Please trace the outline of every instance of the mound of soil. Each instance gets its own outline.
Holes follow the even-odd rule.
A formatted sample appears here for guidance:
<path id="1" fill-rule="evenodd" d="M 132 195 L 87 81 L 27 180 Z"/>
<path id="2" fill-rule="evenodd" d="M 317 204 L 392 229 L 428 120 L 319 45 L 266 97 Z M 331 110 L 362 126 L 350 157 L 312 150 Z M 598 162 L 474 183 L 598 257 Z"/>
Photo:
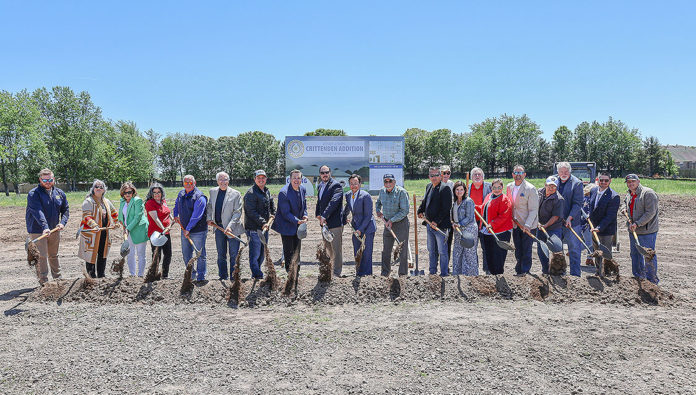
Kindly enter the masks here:
<path id="1" fill-rule="evenodd" d="M 520 277 L 510 275 L 470 277 L 454 276 L 442 278 L 438 276 L 429 276 L 390 278 L 371 276 L 356 278 L 335 278 L 330 282 L 321 282 L 308 277 L 298 279 L 296 295 L 294 291 L 288 296 L 282 296 L 283 287 L 272 289 L 266 282 L 247 279 L 241 281 L 238 300 L 231 297 L 230 282 L 217 280 L 196 283 L 190 292 L 182 294 L 180 290 L 181 281 L 165 280 L 144 284 L 140 278 L 112 279 L 98 279 L 90 284 L 83 279 L 52 281 L 34 291 L 28 298 L 34 301 L 53 302 L 88 302 L 100 304 L 137 303 L 175 303 L 227 304 L 231 306 L 248 307 L 301 303 L 310 305 L 323 304 L 327 305 L 375 303 L 408 301 L 413 302 L 438 300 L 447 301 L 472 301 L 489 299 L 506 300 L 530 300 L 555 303 L 570 303 L 579 301 L 630 305 L 641 304 L 665 306 L 675 302 L 672 294 L 647 281 L 621 277 L 617 278 L 544 276 L 531 275 Z"/>

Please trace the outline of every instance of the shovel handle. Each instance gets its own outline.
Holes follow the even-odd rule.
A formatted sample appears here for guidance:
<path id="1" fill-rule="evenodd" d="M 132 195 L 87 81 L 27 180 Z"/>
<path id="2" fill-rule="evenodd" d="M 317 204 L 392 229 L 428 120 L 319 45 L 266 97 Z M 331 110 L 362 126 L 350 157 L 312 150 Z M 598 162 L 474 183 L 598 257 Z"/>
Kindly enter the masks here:
<path id="1" fill-rule="evenodd" d="M 549 235 L 543 226 L 540 226 L 539 229 L 541 229 L 544 234 L 546 235 L 548 241 L 550 239 Z"/>
<path id="2" fill-rule="evenodd" d="M 474 211 L 474 212 L 476 215 L 482 222 L 491 234 L 493 234 L 494 233 L 491 228 L 490 226 L 476 210 L 475 208 Z"/>
<path id="3" fill-rule="evenodd" d="M 390 232 L 394 238 L 397 244 L 400 244 L 400 241 L 391 227 L 388 228 Z M 384 223 L 386 228 L 386 222 L 383 217 L 381 218 Z"/>
<path id="4" fill-rule="evenodd" d="M 98 231 L 114 229 L 116 227 L 98 227 L 100 228 L 96 228 L 82 229 L 81 232 L 94 232 Z"/>
<path id="5" fill-rule="evenodd" d="M 241 239 L 232 233 L 228 232 L 227 231 L 227 230 L 214 223 L 210 225 L 212 226 L 218 230 L 219 230 L 228 236 L 238 240 L 245 245 L 246 245 L 246 242 L 245 242 Z"/>
<path id="6" fill-rule="evenodd" d="M 428 220 L 428 219 L 424 217 L 425 222 L 431 227 L 435 230 L 440 233 L 444 236 L 447 237 L 447 235 L 440 229 L 436 226 L 433 227 L 432 225 L 432 222 Z"/>
<path id="7" fill-rule="evenodd" d="M 567 226 L 578 239 L 584 245 L 588 252 L 588 253 L 592 254 L 593 253 L 584 241 L 571 226 Z"/>
<path id="8" fill-rule="evenodd" d="M 525 229 L 513 216 L 513 221 L 518 227 L 518 228 L 522 229 L 524 233 L 536 240 L 538 239 L 530 232 L 526 230 Z"/>
<path id="9" fill-rule="evenodd" d="M 627 212 L 625 208 L 622 210 L 621 211 L 629 222 L 631 224 L 633 224 L 634 223 L 632 219 L 629 217 Z M 631 232 L 633 234 L 636 241 L 639 245 L 638 241 L 637 232 L 636 234 L 635 230 L 631 230 L 629 226 L 629 232 Z"/>
<path id="10" fill-rule="evenodd" d="M 50 230 L 48 233 L 44 234 L 43 234 L 35 239 L 30 241 L 31 243 L 35 243 L 35 242 L 47 237 L 51 234 L 60 229 L 56 227 L 56 228 Z"/>
<path id="11" fill-rule="evenodd" d="M 598 236 L 596 232 L 594 232 L 595 228 L 588 216 L 587 221 L 590 226 L 590 230 L 597 244 L 599 245 L 601 244 L 599 240 Z"/>

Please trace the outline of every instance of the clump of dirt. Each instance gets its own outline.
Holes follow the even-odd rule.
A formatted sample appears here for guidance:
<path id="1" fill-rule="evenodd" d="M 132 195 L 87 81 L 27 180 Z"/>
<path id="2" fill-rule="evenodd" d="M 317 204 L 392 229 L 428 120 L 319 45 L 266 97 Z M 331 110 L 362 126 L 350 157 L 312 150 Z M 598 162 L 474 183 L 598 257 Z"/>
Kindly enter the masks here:
<path id="1" fill-rule="evenodd" d="M 604 275 L 610 276 L 613 275 L 619 275 L 619 264 L 613 259 L 611 259 L 603 258 Z"/>
<path id="2" fill-rule="evenodd" d="M 580 278 L 572 276 L 551 276 L 541 277 L 534 275 L 519 277 L 509 275 L 471 277 L 457 276 L 432 276 L 402 277 L 398 279 L 375 276 L 365 276 L 358 278 L 335 278 L 329 283 L 306 277 L 297 279 L 297 295 L 290 303 L 281 290 L 274 291 L 267 287 L 255 287 L 251 279 L 240 280 L 237 296 L 225 283 L 215 281 L 196 284 L 185 298 L 181 297 L 177 281 L 165 280 L 144 284 L 137 278 L 127 278 L 123 280 L 105 279 L 84 279 L 51 281 L 28 295 L 30 301 L 46 302 L 59 300 L 63 302 L 86 302 L 102 304 L 143 303 L 173 303 L 230 304 L 240 307 L 248 307 L 292 304 L 297 302 L 309 305 L 362 304 L 366 303 L 421 302 L 435 299 L 445 301 L 503 300 L 513 301 L 526 300 L 556 303 L 589 302 L 628 305 L 642 305 L 669 306 L 676 302 L 673 295 L 648 281 L 631 278 L 619 278 L 613 279 L 590 276 Z"/>
<path id="3" fill-rule="evenodd" d="M 320 282 L 331 282 L 333 269 L 332 264 L 332 260 L 331 256 L 333 255 L 331 243 L 325 240 L 323 240 L 317 247 L 316 255 L 319 262 L 319 274 L 318 278 Z"/>
<path id="4" fill-rule="evenodd" d="M 241 273 L 240 275 L 241 266 L 240 262 L 242 253 L 244 246 L 238 251 L 235 261 L 235 266 L 231 275 L 231 285 L 229 288 L 227 299 L 228 303 L 239 304 L 239 299 L 241 287 Z"/>
<path id="5" fill-rule="evenodd" d="M 160 247 L 156 247 L 153 255 L 152 262 L 144 279 L 144 283 L 149 283 L 161 279 L 161 273 L 159 273 L 159 263 L 161 258 L 161 254 Z"/>
<path id="6" fill-rule="evenodd" d="M 28 265 L 31 267 L 36 267 L 40 258 L 40 253 L 35 243 L 31 242 L 29 242 L 27 248 L 27 257 Z"/>
<path id="7" fill-rule="evenodd" d="M 125 257 L 121 257 L 120 259 L 114 259 L 112 262 L 111 270 L 113 274 L 117 274 L 118 275 L 118 279 L 122 279 L 123 278 L 123 274 L 125 263 Z"/>
<path id="8" fill-rule="evenodd" d="M 297 289 L 297 284 L 299 265 L 299 248 L 294 251 L 289 267 L 288 276 L 286 282 L 283 289 L 283 294 L 287 296 L 292 292 L 293 288 Z"/>
<path id="9" fill-rule="evenodd" d="M 82 283 L 83 288 L 90 288 L 96 284 L 97 280 L 92 277 L 91 276 L 83 266 L 83 273 L 84 279 Z"/>
<path id="10" fill-rule="evenodd" d="M 267 286 L 272 290 L 274 290 L 278 288 L 279 281 L 277 275 L 276 270 L 270 256 L 270 252 L 268 246 L 264 245 L 265 260 L 266 274 L 265 278 L 261 284 Z"/>
<path id="11" fill-rule="evenodd" d="M 187 293 L 191 291 L 193 287 L 192 278 L 193 267 L 194 263 L 197 259 L 196 254 L 187 262 L 186 268 L 180 290 L 180 293 L 183 294 Z"/>
<path id="12" fill-rule="evenodd" d="M 398 261 L 400 257 L 400 255 L 404 245 L 404 244 L 403 240 L 402 242 L 398 243 L 396 247 L 394 248 L 392 260 L 392 264 Z"/>
<path id="13" fill-rule="evenodd" d="M 565 258 L 564 252 L 556 252 L 558 253 L 553 253 L 553 255 L 549 265 L 549 273 L 552 275 L 562 275 L 565 273 L 567 265 Z"/>

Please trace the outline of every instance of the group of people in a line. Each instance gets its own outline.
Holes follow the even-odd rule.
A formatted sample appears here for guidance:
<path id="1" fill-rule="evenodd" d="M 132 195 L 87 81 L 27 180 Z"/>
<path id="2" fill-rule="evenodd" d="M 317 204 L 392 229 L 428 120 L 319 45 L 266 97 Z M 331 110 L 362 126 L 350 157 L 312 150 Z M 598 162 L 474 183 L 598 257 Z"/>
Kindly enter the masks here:
<path id="1" fill-rule="evenodd" d="M 620 197 L 610 186 L 610 173 L 600 173 L 597 186 L 584 191 L 583 182 L 571 174 L 570 163 L 560 162 L 556 174 L 547 178 L 544 187 L 537 189 L 527 180 L 523 165 L 514 166 L 512 182 L 504 186 L 501 179 L 485 182 L 483 169 L 476 167 L 471 170 L 471 184 L 452 181 L 449 165 L 429 168 L 429 183 L 416 213 L 426 227 L 430 274 L 449 275 L 451 259 L 452 275 L 479 275 L 478 244 L 482 252 L 482 269 L 487 274 L 503 274 L 507 251 L 500 243 L 513 241 L 515 257 L 515 274 L 523 276 L 531 271 L 534 236 L 543 242 L 554 235 L 567 244 L 571 275 L 580 276 L 582 251 L 586 245 L 576 234 L 592 240 L 593 248 L 611 248 L 616 231 Z M 305 187 L 299 169 L 290 172 L 290 182 L 279 191 L 276 204 L 266 185 L 267 177 L 263 169 L 254 172 L 254 183 L 244 195 L 229 186 L 229 175 L 223 171 L 216 175 L 218 186 L 209 190 L 208 197 L 197 188 L 194 176 L 185 175 L 172 211 L 168 206 L 164 189 L 158 182 L 151 185 L 143 202 L 131 181 L 121 184 L 119 209 L 105 196 L 107 188 L 103 180 L 94 181 L 82 205 L 82 217 L 78 231 L 80 257 L 86 261 L 85 268 L 91 277 L 104 277 L 113 230 L 120 225 L 130 248 L 127 260 L 131 276 L 144 276 L 147 242 L 154 234 L 167 240 L 159 249 L 162 256 L 162 277 L 167 279 L 172 256 L 170 231 L 174 222 L 178 223 L 184 263 L 199 255 L 191 278 L 202 282 L 206 277 L 206 242 L 209 226 L 214 230 L 219 279 L 231 277 L 244 232 L 248 241 L 249 264 L 253 279 L 263 279 L 262 265 L 269 227 L 280 234 L 286 271 L 294 256 L 299 256 L 302 240 L 307 234 L 308 217 Z M 372 275 L 374 238 L 379 225 L 382 229 L 381 276 L 390 275 L 392 249 L 397 241 L 403 244 L 397 258 L 399 276 L 407 275 L 410 228 L 408 191 L 397 185 L 394 174 L 385 174 L 374 208 L 371 194 L 361 189 L 362 177 L 354 173 L 348 180 L 349 191 L 344 194 L 342 184 L 332 177 L 330 166 L 320 167 L 315 215 L 323 232 L 331 232 L 333 275 L 340 276 L 343 269 L 342 236 L 344 227 L 350 225 L 354 255 L 364 248 L 356 276 Z M 31 239 L 49 233 L 37 243 L 40 257 L 36 270 L 41 285 L 47 281 L 49 264 L 54 280 L 62 276 L 57 256 L 61 233 L 70 217 L 66 194 L 56 187 L 53 172 L 44 168 L 39 174 L 39 185 L 27 195 L 26 223 Z M 654 250 L 658 228 L 658 198 L 653 190 L 641 185 L 638 175 L 630 174 L 624 178 L 629 191 L 625 198 L 628 229 L 636 232 L 640 246 Z M 635 238 L 630 238 L 633 276 L 657 283 L 657 256 L 648 265 L 636 247 Z M 536 244 L 542 272 L 549 274 L 549 259 Z M 601 257 L 596 257 L 597 272 L 601 275 Z"/>

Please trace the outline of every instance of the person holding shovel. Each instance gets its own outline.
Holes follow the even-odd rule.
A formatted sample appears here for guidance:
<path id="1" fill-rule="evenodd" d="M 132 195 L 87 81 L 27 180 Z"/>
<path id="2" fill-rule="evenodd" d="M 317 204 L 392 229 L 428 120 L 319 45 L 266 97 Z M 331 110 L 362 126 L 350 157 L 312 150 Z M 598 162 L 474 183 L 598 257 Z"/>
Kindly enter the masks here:
<path id="1" fill-rule="evenodd" d="M 301 251 L 301 240 L 300 236 L 306 235 L 306 225 L 308 218 L 306 199 L 306 190 L 302 183 L 302 172 L 296 169 L 291 171 L 290 176 L 290 183 L 281 188 L 278 197 L 278 213 L 272 225 L 272 229 L 280 234 L 283 247 L 283 253 L 285 264 L 285 270 L 289 273 L 293 256 L 296 251 Z M 298 232 L 299 227 L 304 224 L 304 231 Z M 300 266 L 300 262 L 298 261 L 297 269 L 299 273 Z"/>
<path id="2" fill-rule="evenodd" d="M 507 250 L 499 246 L 493 233 L 502 241 L 509 242 L 511 238 L 511 231 L 513 227 L 512 203 L 508 197 L 503 193 L 503 183 L 501 179 L 496 179 L 491 182 L 491 187 L 492 191 L 484 200 L 482 208 L 482 216 L 490 227 L 489 229 L 482 224 L 481 231 L 483 234 L 483 241 L 485 245 L 484 254 L 487 256 L 488 268 L 491 274 L 495 275 L 504 273 L 504 265 L 507 253 Z"/>
<path id="3" fill-rule="evenodd" d="M 589 220 L 594 227 L 589 230 L 595 233 L 599 242 L 598 243 L 594 237 L 592 242 L 595 250 L 599 249 L 599 244 L 607 248 L 605 251 L 611 251 L 612 244 L 612 240 L 617 231 L 617 215 L 620 205 L 620 195 L 610 187 L 611 181 L 610 173 L 606 172 L 601 172 L 598 179 L 598 186 L 594 187 L 590 192 L 589 202 L 588 206 L 589 212 Z M 598 256 L 594 258 L 598 276 L 602 275 L 601 270 L 602 259 L 611 259 L 611 256 Z"/>
<path id="4" fill-rule="evenodd" d="M 536 236 L 542 243 L 547 241 L 546 233 L 550 237 L 554 235 L 560 239 L 562 236 L 562 219 L 564 203 L 564 199 L 557 191 L 557 186 L 558 178 L 554 176 L 549 176 L 545 182 L 545 187 L 539 188 L 538 193 L 539 206 L 538 213 L 538 228 L 542 228 L 547 232 L 539 231 L 536 232 Z M 542 267 L 542 274 L 549 274 L 549 257 L 543 253 L 541 243 L 537 243 L 538 256 Z"/>
<path id="5" fill-rule="evenodd" d="M 569 257 L 570 275 L 581 277 L 581 258 L 583 246 L 582 242 L 574 235 L 582 232 L 581 226 L 583 201 L 583 184 L 581 180 L 571 174 L 571 166 L 569 162 L 560 162 L 557 166 L 558 173 L 557 176 L 559 180 L 558 184 L 557 191 L 564 199 L 564 211 L 563 215 L 564 223 L 562 228 L 563 240 L 567 245 Z"/>
<path id="6" fill-rule="evenodd" d="M 320 181 L 317 185 L 317 194 L 318 198 L 315 210 L 315 215 L 318 220 L 320 227 L 326 225 L 328 229 L 334 236 L 331 242 L 333 254 L 332 258 L 333 262 L 333 273 L 336 277 L 341 275 L 343 262 L 342 257 L 342 243 L 343 221 L 341 216 L 343 211 L 343 186 L 331 176 L 331 171 L 328 165 L 324 165 L 319 168 L 320 176 Z"/>
<path id="7" fill-rule="evenodd" d="M 27 199 L 26 213 L 25 215 L 27 231 L 31 239 L 36 239 L 44 235 L 44 238 L 35 242 L 40 255 L 36 269 L 38 278 L 41 285 L 48 281 L 48 269 L 50 264 L 52 278 L 56 280 L 61 278 L 61 270 L 58 258 L 58 253 L 60 241 L 60 234 L 69 220 L 69 205 L 65 193 L 55 186 L 55 180 L 53 172 L 45 167 L 38 174 L 39 185 L 28 192 Z M 54 228 L 58 230 L 51 232 Z"/>
<path id="8" fill-rule="evenodd" d="M 512 236 L 515 246 L 515 252 L 516 264 L 515 269 L 516 275 L 521 276 L 528 274 L 530 272 L 532 264 L 532 246 L 534 241 L 529 233 L 537 228 L 537 224 L 539 201 L 539 196 L 535 187 L 529 182 L 525 180 L 526 174 L 524 166 L 518 164 L 513 169 L 513 175 L 514 181 L 509 183 L 506 188 L 506 194 L 512 203 L 514 220 Z"/>
<path id="9" fill-rule="evenodd" d="M 193 256 L 194 250 L 201 251 L 196 263 L 196 269 L 191 271 L 192 279 L 196 278 L 197 281 L 204 281 L 206 274 L 206 249 L 205 245 L 207 237 L 207 225 L 206 221 L 207 213 L 207 198 L 196 186 L 196 181 L 193 175 L 185 175 L 183 179 L 183 190 L 180 191 L 177 196 L 174 209 L 174 218 L 181 228 L 181 242 L 184 265 L 187 265 Z"/>
<path id="10" fill-rule="evenodd" d="M 478 242 L 478 228 L 475 220 L 474 207 L 474 203 L 472 199 L 468 197 L 464 183 L 460 181 L 454 183 L 454 194 L 455 198 L 452 209 L 452 222 L 455 229 L 454 233 L 452 275 L 478 276 L 478 266 L 477 248 Z M 473 246 L 468 248 L 464 247 L 462 240 L 466 234 L 472 235 L 473 241 Z"/>
<path id="11" fill-rule="evenodd" d="M 362 179 L 358 174 L 352 174 L 349 178 L 349 183 L 350 191 L 345 194 L 346 204 L 343 213 L 343 225 L 348 224 L 348 214 L 352 213 L 351 226 L 354 231 L 352 235 L 354 254 L 358 260 L 359 250 L 364 248 L 361 256 L 359 269 L 356 274 L 360 276 L 372 275 L 372 257 L 374 237 L 376 232 L 376 227 L 373 212 L 373 206 L 372 199 L 369 193 L 361 189 Z"/>
<path id="12" fill-rule="evenodd" d="M 408 217 L 410 208 L 408 192 L 403 188 L 397 185 L 393 174 L 389 173 L 383 175 L 384 187 L 381 188 L 375 205 L 376 209 L 376 216 L 384 221 L 383 242 L 383 248 L 381 256 L 381 276 L 388 276 L 391 271 L 391 256 L 395 240 L 394 235 L 403 244 L 398 258 L 399 262 L 398 276 L 404 276 L 408 274 L 408 255 L 410 223 Z"/>
<path id="13" fill-rule="evenodd" d="M 137 190 L 131 181 L 122 184 L 120 191 L 121 199 L 118 214 L 119 222 L 123 223 L 125 230 L 125 237 L 128 241 L 131 247 L 127 260 L 129 271 L 131 276 L 143 277 L 146 264 L 146 250 L 148 238 L 147 234 L 148 224 L 143 201 L 137 194 Z M 136 253 L 137 255 L 137 272 L 136 269 Z"/>
<path id="14" fill-rule="evenodd" d="M 162 233 L 167 239 L 166 243 L 159 247 L 162 254 L 162 278 L 167 279 L 172 255 L 172 248 L 171 235 L 169 229 L 172 223 L 172 216 L 171 211 L 166 202 L 164 188 L 158 183 L 153 183 L 150 188 L 146 196 L 145 209 L 148 215 L 148 238 L 150 238 L 155 231 Z M 154 253 L 157 247 L 151 245 L 152 252 Z"/>
<path id="15" fill-rule="evenodd" d="M 449 187 L 441 183 L 441 175 L 439 167 L 431 167 L 429 170 L 429 177 L 431 182 L 427 185 L 425 195 L 417 211 L 418 218 L 424 219 L 423 225 L 427 225 L 427 246 L 429 253 L 429 273 L 432 275 L 437 274 L 438 264 L 439 257 L 440 275 L 446 277 L 449 273 L 449 260 L 447 248 L 447 237 L 452 225 L 450 214 L 453 200 L 451 191 Z"/>
<path id="16" fill-rule="evenodd" d="M 85 199 L 82 204 L 82 218 L 79 231 L 80 239 L 78 255 L 86 261 L 86 270 L 91 277 L 96 278 L 101 278 L 105 276 L 105 272 L 106 262 L 111 244 L 110 235 L 110 231 L 118 222 L 118 212 L 112 202 L 104 196 L 107 189 L 104 182 L 97 179 L 93 183 Z"/>
<path id="17" fill-rule="evenodd" d="M 471 168 L 470 174 L 473 182 L 470 184 L 467 196 L 473 200 L 476 208 L 482 207 L 484 198 L 491 193 L 491 183 L 484 181 L 485 175 L 482 169 L 478 167 Z M 485 246 L 483 242 L 483 234 L 479 232 L 478 236 L 482 251 L 482 269 L 486 274 L 490 274 L 487 259 L 485 252 Z M 481 225 L 480 220 L 476 219 L 480 228 Z M 478 214 L 481 214 L 480 210 Z"/>
<path id="18" fill-rule="evenodd" d="M 638 243 L 645 249 L 650 249 L 654 252 L 659 225 L 658 195 L 652 189 L 641 185 L 639 177 L 635 174 L 628 174 L 625 179 L 626 184 L 628 188 L 628 193 L 625 198 L 625 204 L 630 220 L 627 224 L 629 231 L 637 233 Z M 647 279 L 654 284 L 658 284 L 659 280 L 657 273 L 657 258 L 656 253 L 652 258 L 651 262 L 646 262 L 643 256 L 638 251 L 635 238 L 631 235 L 629 238 L 631 247 L 630 252 L 632 263 L 632 271 L 634 276 L 640 279 Z"/>
<path id="19" fill-rule="evenodd" d="M 249 263 L 253 278 L 259 280 L 263 278 L 263 274 L 261 267 L 265 257 L 264 250 L 264 244 L 268 239 L 268 232 L 260 236 L 258 231 L 266 231 L 270 218 L 276 214 L 274 203 L 270 192 L 266 186 L 267 176 L 264 170 L 259 169 L 254 172 L 254 185 L 248 189 L 244 197 L 244 225 L 249 242 Z M 262 242 L 260 238 L 263 237 L 266 239 Z"/>
<path id="20" fill-rule="evenodd" d="M 215 241 L 217 252 L 217 261 L 219 277 L 220 280 L 227 280 L 229 276 L 233 271 L 240 245 L 239 238 L 244 231 L 244 227 L 242 221 L 242 201 L 240 192 L 232 188 L 229 188 L 229 175 L 225 172 L 219 172 L 216 176 L 218 187 L 210 189 L 209 194 L 210 197 L 207 204 L 207 221 L 210 226 L 214 225 L 225 230 L 224 232 L 217 228 L 214 229 Z M 229 253 L 229 275 L 227 259 L 228 251 Z M 232 234 L 237 237 L 230 237 L 225 233 Z"/>

